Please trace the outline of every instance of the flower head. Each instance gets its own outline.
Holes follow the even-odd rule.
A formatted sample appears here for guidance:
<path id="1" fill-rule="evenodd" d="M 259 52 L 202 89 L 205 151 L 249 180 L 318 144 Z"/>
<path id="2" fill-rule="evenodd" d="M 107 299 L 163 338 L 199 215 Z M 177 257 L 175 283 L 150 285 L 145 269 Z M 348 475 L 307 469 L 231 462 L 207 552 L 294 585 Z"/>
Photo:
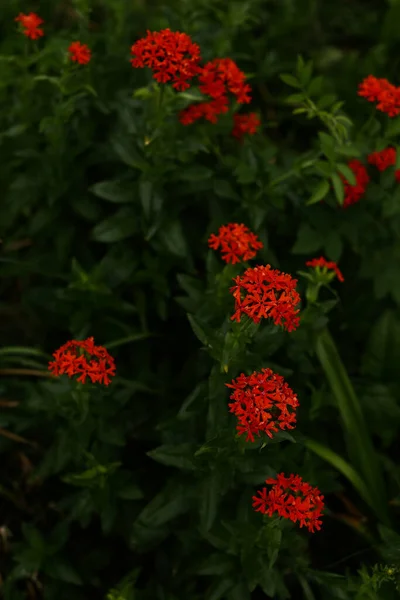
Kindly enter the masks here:
<path id="1" fill-rule="evenodd" d="M 383 150 L 371 153 L 368 157 L 368 163 L 377 167 L 379 171 L 384 171 L 389 167 L 395 165 L 396 161 L 396 151 L 393 147 L 389 147 Z"/>
<path id="2" fill-rule="evenodd" d="M 229 58 L 219 59 L 217 58 L 209 62 L 199 70 L 198 78 L 200 91 L 205 95 L 210 97 L 209 101 L 191 105 L 182 111 L 179 118 L 182 124 L 187 125 L 201 118 L 205 118 L 211 122 L 216 124 L 218 115 L 228 111 L 229 99 L 229 94 L 233 95 L 239 104 L 248 103 L 252 100 L 250 95 L 251 89 L 249 85 L 245 83 L 246 76 L 238 67 L 234 61 Z"/>
<path id="3" fill-rule="evenodd" d="M 344 184 L 344 188 L 345 194 L 343 206 L 345 208 L 359 201 L 366 191 L 366 187 L 370 179 L 366 169 L 362 163 L 359 160 L 355 159 L 348 163 L 348 167 L 352 170 L 356 178 L 356 185 L 351 185 L 341 174 L 341 178 Z"/>
<path id="4" fill-rule="evenodd" d="M 327 261 L 325 258 L 321 257 L 319 258 L 315 258 L 311 260 L 306 262 L 306 266 L 314 268 L 321 269 L 322 268 L 325 272 L 329 270 L 334 271 L 339 281 L 343 282 L 344 278 L 336 263 L 333 261 Z"/>
<path id="5" fill-rule="evenodd" d="M 39 28 L 39 27 L 44 21 L 35 13 L 32 12 L 26 15 L 21 13 L 15 18 L 15 22 L 20 22 L 23 28 L 23 34 L 30 39 L 35 40 L 44 35 L 43 29 Z"/>
<path id="6" fill-rule="evenodd" d="M 91 57 L 91 51 L 87 45 L 77 41 L 70 44 L 68 50 L 70 54 L 70 58 L 71 60 L 80 64 L 86 64 L 90 61 Z"/>
<path id="7" fill-rule="evenodd" d="M 300 301 L 300 296 L 296 290 L 297 280 L 279 270 L 271 269 L 270 265 L 247 268 L 242 276 L 234 278 L 235 285 L 230 290 L 235 298 L 235 312 L 231 319 L 240 322 L 241 315 L 245 314 L 257 324 L 261 319 L 271 317 L 276 325 L 283 325 L 290 332 L 297 328 L 300 320 L 298 316 L 299 310 L 295 308 Z"/>
<path id="8" fill-rule="evenodd" d="M 249 376 L 242 374 L 226 386 L 234 390 L 230 397 L 233 402 L 229 404 L 230 412 L 234 413 L 238 419 L 237 431 L 240 435 L 247 433 L 246 441 L 254 441 L 254 436 L 264 432 L 272 439 L 272 432 L 276 432 L 280 429 L 293 429 L 296 422 L 296 409 L 299 405 L 296 395 L 280 375 L 276 374 L 270 369 L 265 368 L 260 372 L 255 372 Z"/>
<path id="9" fill-rule="evenodd" d="M 386 113 L 390 117 L 394 117 L 400 114 L 400 88 L 393 85 L 387 79 L 379 78 L 369 75 L 363 81 L 359 86 L 358 95 L 363 97 L 372 102 L 377 102 L 377 110 Z"/>
<path id="10" fill-rule="evenodd" d="M 271 516 L 276 511 L 280 517 L 288 518 L 294 522 L 300 522 L 300 529 L 304 526 L 311 532 L 315 530 L 320 530 L 322 522 L 320 519 L 324 506 L 324 497 L 317 487 L 313 487 L 309 484 L 303 481 L 299 475 L 291 474 L 288 478 L 282 473 L 277 475 L 276 479 L 270 478 L 266 480 L 266 484 L 272 486 L 269 490 L 265 487 L 253 497 L 253 506 L 256 511 Z"/>
<path id="11" fill-rule="evenodd" d="M 153 70 L 153 77 L 160 83 L 172 82 L 173 87 L 179 91 L 183 91 L 191 86 L 188 81 L 198 74 L 199 70 L 199 63 L 201 59 L 199 46 L 193 42 L 187 34 L 178 32 L 173 32 L 169 29 L 165 29 L 158 32 L 153 32 L 147 31 L 146 37 L 138 40 L 131 48 L 131 52 L 134 58 L 130 61 L 133 67 L 140 68 L 147 66 Z"/>
<path id="12" fill-rule="evenodd" d="M 49 363 L 49 369 L 56 377 L 66 373 L 70 377 L 79 373 L 78 382 L 85 383 L 88 376 L 92 383 L 98 382 L 108 386 L 111 380 L 109 376 L 115 376 L 115 364 L 113 359 L 104 347 L 100 346 L 94 346 L 94 337 L 90 337 L 83 341 L 79 341 L 73 340 L 68 342 L 53 353 L 54 361 Z M 90 358 L 89 362 L 86 356 L 86 354 Z"/>
<path id="13" fill-rule="evenodd" d="M 255 257 L 257 250 L 263 248 L 263 244 L 258 240 L 257 236 L 253 233 L 243 224 L 230 223 L 219 228 L 218 235 L 212 234 L 208 241 L 209 247 L 215 250 L 220 248 L 223 261 L 234 264 L 240 262 L 241 260 L 246 261 Z"/>
<path id="14" fill-rule="evenodd" d="M 240 140 L 241 140 L 246 133 L 252 135 L 256 133 L 259 126 L 261 122 L 259 118 L 256 113 L 252 113 L 243 115 L 235 114 L 233 118 L 234 122 L 234 127 L 232 131 L 232 135 Z"/>

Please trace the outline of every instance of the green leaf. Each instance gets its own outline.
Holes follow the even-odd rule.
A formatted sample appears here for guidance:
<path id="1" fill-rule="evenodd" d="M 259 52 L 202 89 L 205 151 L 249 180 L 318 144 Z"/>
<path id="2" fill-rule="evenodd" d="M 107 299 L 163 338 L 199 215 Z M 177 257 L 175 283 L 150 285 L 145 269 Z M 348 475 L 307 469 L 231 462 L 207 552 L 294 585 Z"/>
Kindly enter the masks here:
<path id="1" fill-rule="evenodd" d="M 200 324 L 196 318 L 191 315 L 187 314 L 187 317 L 192 328 L 192 329 L 196 336 L 203 345 L 207 347 L 209 346 L 209 339 L 208 335 L 204 330 L 203 328 L 204 326 Z"/>
<path id="2" fill-rule="evenodd" d="M 142 180 L 139 184 L 139 194 L 144 214 L 146 218 L 149 218 L 151 214 L 152 203 L 153 185 L 150 181 Z"/>
<path id="3" fill-rule="evenodd" d="M 310 227 L 311 226 L 306 223 L 301 224 L 297 234 L 297 239 L 292 249 L 292 253 L 297 254 L 309 254 L 314 252 L 318 250 L 322 247 L 324 240 L 323 236 L 316 230 Z"/>
<path id="4" fill-rule="evenodd" d="M 68 562 L 63 559 L 58 557 L 53 557 L 50 561 L 46 562 L 45 570 L 46 574 L 54 579 L 69 583 L 76 585 L 82 585 L 83 582 L 79 575 L 76 571 Z"/>
<path id="5" fill-rule="evenodd" d="M 335 194 L 339 204 L 343 206 L 345 191 L 344 193 L 344 188 L 343 183 L 340 177 L 335 173 L 331 174 L 331 178 L 333 185 Z"/>
<path id="6" fill-rule="evenodd" d="M 221 474 L 215 470 L 205 479 L 201 483 L 201 490 L 199 496 L 200 508 L 199 506 L 200 518 L 200 522 L 199 524 L 200 530 L 203 534 L 208 532 L 212 527 L 216 518 L 218 505 L 220 497 L 221 485 Z"/>
<path id="7" fill-rule="evenodd" d="M 295 88 L 301 88 L 301 85 L 297 78 L 290 74 L 281 74 L 280 77 L 281 80 L 288 85 Z"/>
<path id="8" fill-rule="evenodd" d="M 297 94 L 293 94 L 287 97 L 285 101 L 288 103 L 293 104 L 299 104 L 303 103 L 306 98 L 306 95 L 303 93 L 299 93 Z"/>
<path id="9" fill-rule="evenodd" d="M 158 447 L 151 451 L 147 452 L 147 455 L 151 458 L 160 463 L 169 466 L 173 466 L 183 470 L 193 470 L 196 468 L 193 460 L 196 447 L 194 444 L 188 443 L 181 443 L 183 444 L 163 445 Z"/>
<path id="10" fill-rule="evenodd" d="M 395 118 L 390 119 L 385 133 L 385 137 L 389 138 L 398 136 L 400 133 L 400 116 Z"/>
<path id="11" fill-rule="evenodd" d="M 337 166 L 338 170 L 345 178 L 349 183 L 351 185 L 356 185 L 357 181 L 354 173 L 351 168 L 349 168 L 346 164 L 342 163 L 338 163 Z"/>
<path id="12" fill-rule="evenodd" d="M 388 522 L 387 508 L 385 487 L 377 456 L 372 443 L 360 404 L 346 371 L 342 363 L 333 340 L 328 330 L 324 328 L 316 337 L 316 353 L 332 389 L 341 416 L 347 443 L 348 453 L 355 467 L 361 474 L 368 488 L 373 501 L 373 507 L 376 514 L 384 524 Z"/>
<path id="13" fill-rule="evenodd" d="M 138 231 L 138 223 L 137 214 L 133 212 L 131 208 L 123 208 L 112 216 L 100 222 L 93 228 L 91 236 L 94 241 L 106 243 L 114 243 L 131 237 Z"/>
<path id="14" fill-rule="evenodd" d="M 164 223 L 164 224 L 160 233 L 160 237 L 171 254 L 184 258 L 188 256 L 188 249 L 187 244 L 185 239 L 180 221 L 176 220 Z"/>
<path id="15" fill-rule="evenodd" d="M 121 180 L 109 180 L 105 181 L 99 182 L 89 187 L 90 192 L 99 197 L 114 203 L 131 203 L 134 197 L 133 189 L 133 185 L 125 182 L 121 182 Z"/>
<path id="16" fill-rule="evenodd" d="M 329 192 L 330 186 L 329 182 L 326 180 L 322 180 L 316 187 L 311 197 L 306 203 L 308 205 L 314 204 L 322 200 L 327 194 Z"/>
<path id="17" fill-rule="evenodd" d="M 182 168 L 180 172 L 180 180 L 192 182 L 196 182 L 205 180 L 210 178 L 213 174 L 212 170 L 204 166 L 198 165 L 199 166 L 188 167 Z"/>

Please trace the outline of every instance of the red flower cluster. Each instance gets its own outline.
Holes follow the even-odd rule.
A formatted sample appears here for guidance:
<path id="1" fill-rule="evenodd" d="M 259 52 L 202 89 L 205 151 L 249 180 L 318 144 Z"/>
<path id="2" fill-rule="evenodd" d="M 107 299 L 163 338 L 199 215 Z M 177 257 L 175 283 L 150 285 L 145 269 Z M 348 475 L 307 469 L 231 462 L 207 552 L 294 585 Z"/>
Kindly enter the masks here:
<path id="1" fill-rule="evenodd" d="M 371 153 L 368 157 L 368 162 L 373 165 L 377 167 L 380 172 L 384 171 L 391 166 L 394 166 L 396 163 L 396 151 L 393 147 L 389 147 L 383 150 Z M 400 182 L 400 169 L 395 170 L 395 177 L 397 182 Z"/>
<path id="2" fill-rule="evenodd" d="M 87 45 L 77 41 L 70 44 L 68 50 L 70 54 L 70 58 L 71 60 L 80 64 L 86 64 L 90 61 L 91 57 L 91 51 Z"/>
<path id="3" fill-rule="evenodd" d="M 363 97 L 372 102 L 377 102 L 377 110 L 386 113 L 390 117 L 394 117 L 400 114 L 400 88 L 393 85 L 387 79 L 379 78 L 369 75 L 363 81 L 359 86 L 358 95 Z"/>
<path id="4" fill-rule="evenodd" d="M 341 174 L 341 178 L 344 184 L 345 196 L 343 206 L 345 208 L 359 201 L 364 194 L 368 183 L 370 179 L 366 169 L 362 163 L 359 160 L 355 159 L 348 163 L 348 167 L 352 170 L 356 178 L 356 185 L 351 185 Z"/>
<path id="5" fill-rule="evenodd" d="M 327 261 L 325 258 L 321 257 L 319 258 L 315 258 L 311 260 L 306 262 L 306 266 L 316 268 L 323 268 L 329 270 L 333 270 L 336 274 L 339 281 L 343 282 L 344 278 L 336 263 L 333 261 Z"/>
<path id="6" fill-rule="evenodd" d="M 257 324 L 261 319 L 271 317 L 276 325 L 283 325 L 289 332 L 294 330 L 298 327 L 300 319 L 297 315 L 299 311 L 296 307 L 300 300 L 300 296 L 295 288 L 297 281 L 288 274 L 283 273 L 278 270 L 271 269 L 270 265 L 247 268 L 244 274 L 233 279 L 236 285 L 231 288 L 235 301 L 235 312 L 231 319 L 240 322 L 241 315 L 245 314 Z M 246 292 L 243 299 L 242 292 Z"/>
<path id="7" fill-rule="evenodd" d="M 132 66 L 141 68 L 147 66 L 153 70 L 153 77 L 160 83 L 165 83 L 169 81 L 173 81 L 173 87 L 179 91 L 183 91 L 191 86 L 188 81 L 198 74 L 199 70 L 199 63 L 201 59 L 199 46 L 193 42 L 187 34 L 178 32 L 173 32 L 167 29 L 157 32 L 153 32 L 147 31 L 147 36 L 137 41 L 131 48 L 131 52 L 134 57 L 131 61 Z"/>
<path id="8" fill-rule="evenodd" d="M 73 340 L 68 342 L 61 347 L 53 354 L 55 361 L 49 363 L 49 370 L 56 376 L 67 374 L 70 378 L 74 375 L 79 374 L 77 381 L 84 384 L 88 376 L 92 383 L 98 382 L 108 386 L 111 380 L 108 376 L 114 376 L 116 368 L 114 360 L 103 346 L 95 346 L 93 336 L 83 341 L 77 341 Z M 91 357 L 95 357 L 88 362 L 85 353 Z"/>
<path id="9" fill-rule="evenodd" d="M 215 250 L 221 249 L 222 258 L 225 262 L 233 264 L 240 262 L 241 260 L 246 261 L 255 257 L 257 250 L 263 248 L 263 244 L 258 240 L 257 236 L 253 233 L 243 224 L 231 223 L 219 228 L 218 235 L 212 234 L 208 241 L 209 247 Z"/>
<path id="10" fill-rule="evenodd" d="M 324 497 L 317 487 L 313 487 L 309 484 L 303 481 L 299 475 L 291 474 L 288 478 L 282 473 L 277 475 L 276 479 L 270 478 L 266 480 L 266 485 L 273 485 L 268 491 L 265 487 L 253 497 L 253 506 L 255 510 L 270 516 L 276 511 L 280 517 L 288 518 L 294 522 L 300 521 L 300 528 L 306 526 L 310 532 L 321 529 L 322 522 L 320 519 L 324 506 Z"/>
<path id="11" fill-rule="evenodd" d="M 264 432 L 272 439 L 272 432 L 278 431 L 278 426 L 281 430 L 294 428 L 296 421 L 296 415 L 295 411 L 299 404 L 297 397 L 282 377 L 271 370 L 264 368 L 261 373 L 254 372 L 250 377 L 242 374 L 226 386 L 235 390 L 229 398 L 234 401 L 229 404 L 230 412 L 234 413 L 238 419 L 237 432 L 241 435 L 247 433 L 246 441 L 254 441 L 254 436 Z"/>
<path id="12" fill-rule="evenodd" d="M 202 93 L 210 97 L 210 101 L 192 105 L 180 112 L 180 122 L 185 125 L 190 124 L 203 117 L 211 122 L 216 123 L 218 114 L 227 113 L 229 101 L 227 93 L 231 93 L 236 99 L 239 104 L 248 103 L 252 100 L 250 94 L 251 90 L 249 85 L 245 83 L 245 74 L 239 69 L 234 61 L 229 58 L 223 59 L 215 59 L 209 62 L 200 70 L 198 78 L 200 83 L 199 88 Z"/>
<path id="13" fill-rule="evenodd" d="M 260 120 L 256 114 L 257 113 L 251 113 L 247 115 L 243 115 L 235 114 L 233 118 L 234 120 L 234 127 L 232 133 L 233 136 L 241 140 L 246 133 L 248 133 L 252 135 L 256 133 L 258 128 L 260 125 Z"/>
<path id="14" fill-rule="evenodd" d="M 15 22 L 20 22 L 23 28 L 23 34 L 30 39 L 35 40 L 44 35 L 43 29 L 39 28 L 39 27 L 44 21 L 35 13 L 32 12 L 26 15 L 21 13 L 15 18 Z"/>

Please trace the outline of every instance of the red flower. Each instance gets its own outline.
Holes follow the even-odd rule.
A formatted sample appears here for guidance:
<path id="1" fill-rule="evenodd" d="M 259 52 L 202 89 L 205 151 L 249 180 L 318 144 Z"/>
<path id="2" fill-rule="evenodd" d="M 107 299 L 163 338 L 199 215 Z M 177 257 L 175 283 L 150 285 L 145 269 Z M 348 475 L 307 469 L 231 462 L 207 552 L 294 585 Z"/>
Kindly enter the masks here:
<path id="1" fill-rule="evenodd" d="M 94 338 L 90 337 L 83 341 L 77 341 L 73 340 L 68 342 L 61 347 L 53 354 L 55 361 L 49 363 L 49 369 L 54 375 L 59 376 L 66 373 L 69 377 L 80 373 L 77 381 L 85 384 L 87 376 L 94 383 L 98 382 L 108 386 L 111 380 L 109 376 L 115 376 L 115 364 L 113 359 L 104 347 L 94 345 Z M 85 353 L 90 357 L 94 357 L 88 362 Z"/>
<path id="2" fill-rule="evenodd" d="M 91 57 L 91 51 L 87 45 L 77 41 L 70 44 L 68 50 L 70 54 L 70 58 L 71 60 L 80 64 L 86 64 L 90 61 Z"/>
<path id="3" fill-rule="evenodd" d="M 265 487 L 253 497 L 253 506 L 256 511 L 271 516 L 276 511 L 280 517 L 288 518 L 294 522 L 300 521 L 300 528 L 306 526 L 310 532 L 321 529 L 322 522 L 320 517 L 324 508 L 324 497 L 317 487 L 313 487 L 309 484 L 303 481 L 299 475 L 291 474 L 288 478 L 282 473 L 277 475 L 276 479 L 270 478 L 266 480 L 266 485 L 272 485 L 269 491 Z"/>
<path id="4" fill-rule="evenodd" d="M 35 40 L 44 35 L 43 29 L 39 28 L 38 26 L 45 22 L 36 14 L 32 12 L 27 15 L 20 13 L 14 20 L 21 23 L 24 29 L 23 34 L 30 39 Z"/>
<path id="5" fill-rule="evenodd" d="M 365 193 L 366 187 L 370 179 L 366 169 L 362 163 L 359 160 L 355 159 L 348 163 L 348 167 L 352 170 L 356 178 L 356 185 L 351 185 L 341 174 L 341 178 L 344 184 L 345 196 L 343 206 L 345 208 L 352 204 L 357 203 Z"/>
<path id="6" fill-rule="evenodd" d="M 240 262 L 241 260 L 246 261 L 255 257 L 257 250 L 263 248 L 263 244 L 258 240 L 257 236 L 253 233 L 243 224 L 231 223 L 219 228 L 218 235 L 212 234 L 208 241 L 209 247 L 215 250 L 221 248 L 222 258 L 225 262 L 234 264 Z"/>
<path id="7" fill-rule="evenodd" d="M 358 95 L 364 97 L 371 102 L 378 102 L 376 109 L 389 115 L 389 117 L 394 117 L 400 114 L 400 88 L 393 85 L 387 79 L 379 78 L 370 75 L 363 80 L 363 81 L 359 86 Z"/>
<path id="8" fill-rule="evenodd" d="M 202 93 L 209 96 L 211 100 L 207 102 L 192 105 L 180 112 L 180 122 L 185 125 L 190 124 L 203 117 L 216 124 L 218 114 L 227 112 L 229 102 L 228 95 L 229 93 L 235 96 L 238 104 L 248 103 L 252 100 L 250 94 L 251 90 L 249 85 L 245 83 L 245 74 L 239 69 L 234 61 L 229 58 L 223 59 L 215 59 L 209 62 L 200 70 L 198 78 L 200 83 L 199 88 Z"/>
<path id="9" fill-rule="evenodd" d="M 131 52 L 135 58 L 130 61 L 133 67 L 141 68 L 147 66 L 153 70 L 153 77 L 160 83 L 164 83 L 173 80 L 173 87 L 179 91 L 183 91 L 191 86 L 188 81 L 196 75 L 200 71 L 199 64 L 201 59 L 199 46 L 193 42 L 187 34 L 178 32 L 173 32 L 167 29 L 157 32 L 153 32 L 147 31 L 147 36 L 137 41 L 131 48 Z"/>
<path id="10" fill-rule="evenodd" d="M 243 115 L 235 114 L 233 118 L 234 120 L 234 127 L 232 131 L 232 135 L 240 140 L 247 132 L 251 135 L 255 134 L 260 124 L 260 120 L 256 113 L 251 113 L 247 115 Z"/>
<path id="11" fill-rule="evenodd" d="M 281 376 L 266 368 L 260 373 L 255 372 L 249 376 L 242 374 L 226 386 L 235 390 L 229 398 L 234 401 L 229 404 L 230 412 L 235 414 L 238 419 L 237 432 L 241 435 L 247 433 L 246 441 L 254 441 L 254 436 L 264 432 L 272 439 L 272 432 L 278 431 L 278 426 L 281 430 L 294 428 L 296 421 L 295 411 L 299 404 L 297 397 Z"/>
<path id="12" fill-rule="evenodd" d="M 339 281 L 343 282 L 344 278 L 336 263 L 333 261 L 327 261 L 325 258 L 321 257 L 319 258 L 315 258 L 311 260 L 306 262 L 306 266 L 312 267 L 323 268 L 329 270 L 333 270 L 336 274 Z"/>
<path id="13" fill-rule="evenodd" d="M 395 165 L 396 161 L 396 149 L 389 147 L 383 150 L 371 153 L 368 157 L 368 163 L 373 165 L 377 167 L 379 171 L 384 171 L 389 167 Z"/>
<path id="14" fill-rule="evenodd" d="M 240 322 L 241 315 L 245 314 L 257 324 L 261 319 L 271 317 L 276 325 L 283 325 L 289 332 L 294 330 L 298 327 L 300 319 L 297 315 L 300 311 L 295 309 L 296 305 L 300 302 L 300 297 L 295 288 L 297 281 L 288 274 L 283 273 L 278 270 L 271 269 L 270 265 L 247 268 L 244 274 L 233 279 L 236 285 L 231 288 L 235 301 L 235 312 L 231 319 Z M 242 291 L 247 292 L 243 299 Z"/>

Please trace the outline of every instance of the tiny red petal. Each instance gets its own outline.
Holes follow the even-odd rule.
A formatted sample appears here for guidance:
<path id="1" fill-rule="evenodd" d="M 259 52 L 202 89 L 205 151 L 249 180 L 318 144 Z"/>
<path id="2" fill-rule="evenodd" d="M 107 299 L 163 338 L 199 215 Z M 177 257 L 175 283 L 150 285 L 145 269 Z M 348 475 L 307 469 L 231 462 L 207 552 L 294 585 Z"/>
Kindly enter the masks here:
<path id="1" fill-rule="evenodd" d="M 344 278 L 340 270 L 337 265 L 334 261 L 328 261 L 323 257 L 315 258 L 311 260 L 306 262 L 306 266 L 312 267 L 313 268 L 318 267 L 325 268 L 329 270 L 333 270 L 338 278 L 339 281 L 343 282 Z"/>

